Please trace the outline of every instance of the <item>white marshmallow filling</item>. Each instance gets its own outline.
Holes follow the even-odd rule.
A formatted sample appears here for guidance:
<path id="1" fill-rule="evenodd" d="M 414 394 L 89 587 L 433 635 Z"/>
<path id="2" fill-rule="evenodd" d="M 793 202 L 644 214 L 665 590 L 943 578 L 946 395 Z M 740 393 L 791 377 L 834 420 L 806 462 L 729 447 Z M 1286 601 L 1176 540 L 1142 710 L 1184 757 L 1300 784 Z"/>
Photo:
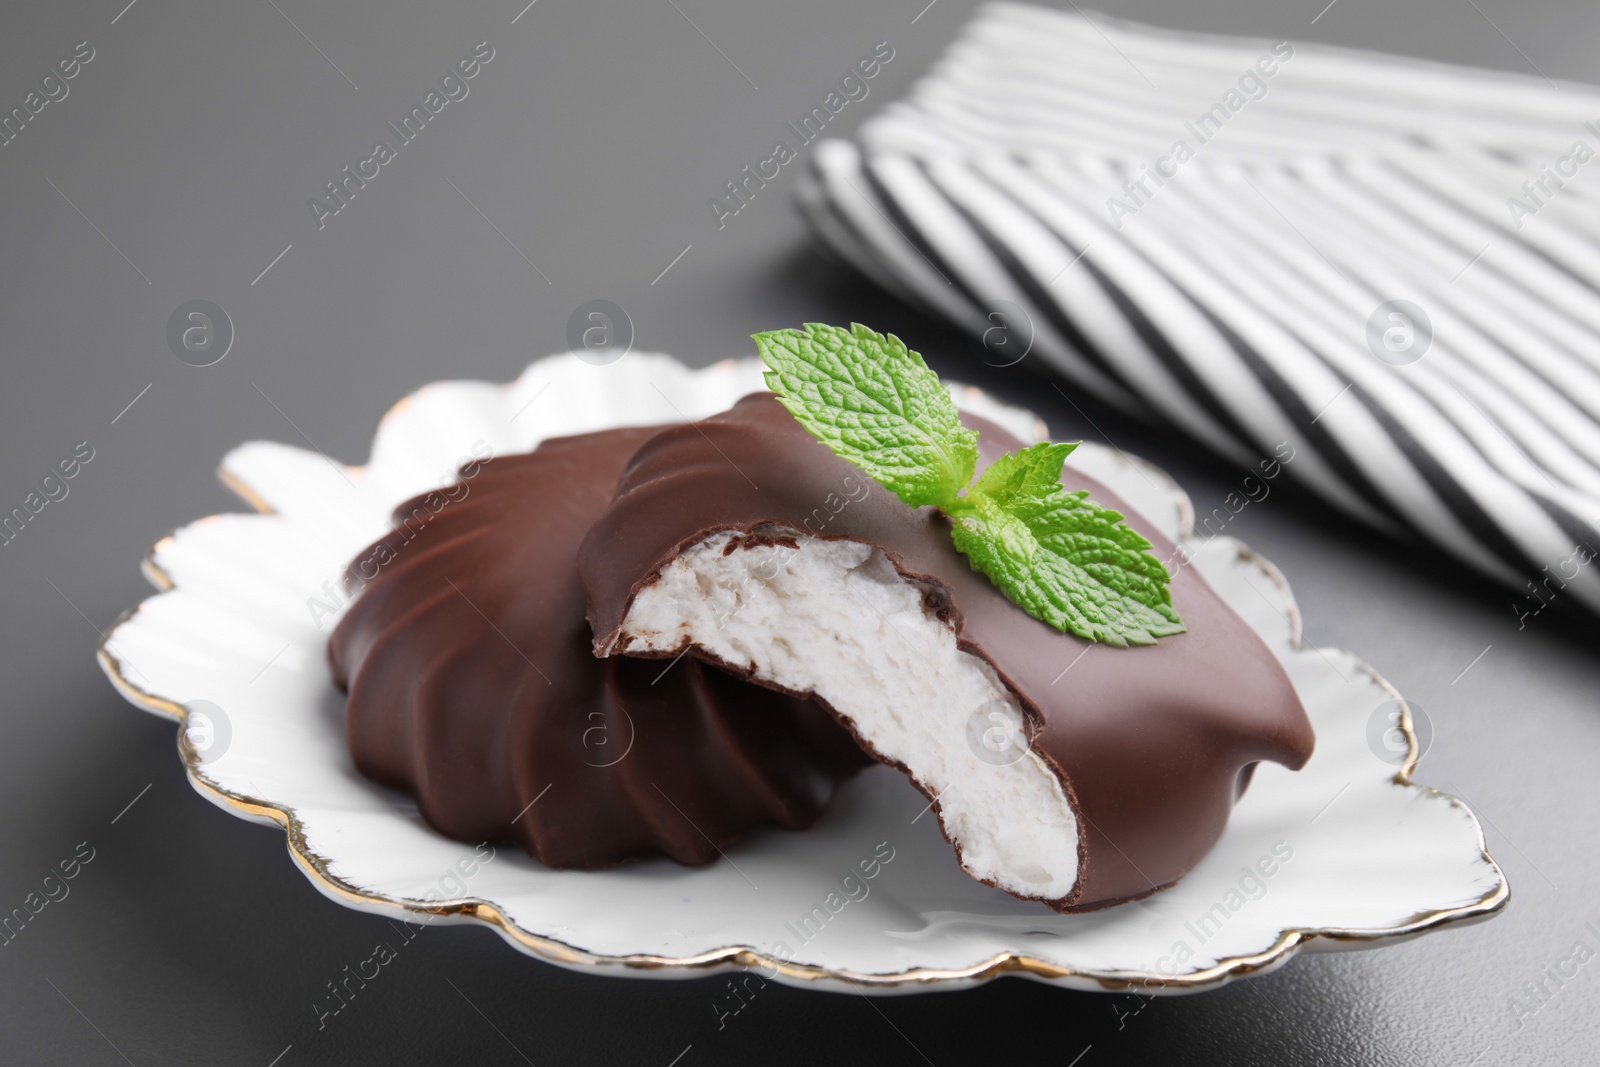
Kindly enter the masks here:
<path id="1" fill-rule="evenodd" d="M 901 575 L 880 549 L 857 541 L 819 539 L 796 531 L 778 530 L 756 539 L 737 532 L 716 533 L 687 548 L 635 596 L 619 634 L 617 649 L 675 654 L 691 644 L 734 667 L 793 692 L 814 694 L 838 712 L 880 756 L 906 767 L 920 787 L 939 800 L 939 817 L 968 874 L 1020 896 L 1055 901 L 1069 896 L 1078 878 L 1078 820 L 1061 783 L 1037 753 L 1026 746 L 1021 708 L 984 659 L 958 649 L 954 630 L 927 601 L 923 584 Z"/>

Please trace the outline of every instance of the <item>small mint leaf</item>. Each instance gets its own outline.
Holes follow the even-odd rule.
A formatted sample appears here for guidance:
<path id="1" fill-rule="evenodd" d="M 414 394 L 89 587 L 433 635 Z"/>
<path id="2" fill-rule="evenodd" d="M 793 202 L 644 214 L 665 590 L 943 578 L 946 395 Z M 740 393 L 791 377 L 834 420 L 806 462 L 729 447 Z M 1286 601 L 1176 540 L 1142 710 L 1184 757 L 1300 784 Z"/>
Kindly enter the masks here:
<path id="1" fill-rule="evenodd" d="M 755 334 L 754 339 L 767 366 L 766 385 L 807 430 L 911 506 L 952 506 L 972 478 L 977 458 L 977 433 L 964 427 L 947 389 L 919 356 L 894 336 L 879 334 L 857 323 L 847 329 L 808 323 L 804 331 L 786 330 Z"/>
<path id="2" fill-rule="evenodd" d="M 1124 524 L 1122 514 L 1089 501 L 1087 491 L 1067 492 L 1059 483 L 1064 459 L 1076 445 L 1043 443 L 1005 456 L 986 469 L 967 495 L 948 510 L 955 547 L 1012 600 L 1037 619 L 1080 637 L 1117 646 L 1154 643 L 1158 637 L 1179 633 L 1185 629 L 1170 600 L 1170 576 L 1143 536 Z"/>

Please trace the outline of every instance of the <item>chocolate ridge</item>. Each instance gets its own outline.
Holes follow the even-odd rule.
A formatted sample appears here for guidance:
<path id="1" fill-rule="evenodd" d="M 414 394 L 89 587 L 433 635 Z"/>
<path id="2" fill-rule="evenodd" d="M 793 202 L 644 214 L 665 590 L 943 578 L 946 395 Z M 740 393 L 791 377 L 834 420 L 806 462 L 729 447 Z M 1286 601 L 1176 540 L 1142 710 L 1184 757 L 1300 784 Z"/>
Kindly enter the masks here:
<path id="1" fill-rule="evenodd" d="M 674 666 L 594 658 L 574 556 L 581 538 L 604 508 L 629 457 L 657 428 L 632 428 L 549 440 L 533 452 L 469 465 L 459 483 L 400 504 L 390 533 L 355 557 L 347 583 L 360 591 L 330 637 L 328 655 L 336 685 L 348 692 L 345 723 L 348 747 L 361 774 L 414 795 L 423 817 L 440 832 L 462 841 L 513 839 L 548 866 L 589 869 L 658 853 L 685 864 L 707 864 L 750 828 L 769 823 L 800 830 L 816 820 L 838 782 L 869 762 L 826 712 L 806 702 L 752 686 L 692 659 Z"/>

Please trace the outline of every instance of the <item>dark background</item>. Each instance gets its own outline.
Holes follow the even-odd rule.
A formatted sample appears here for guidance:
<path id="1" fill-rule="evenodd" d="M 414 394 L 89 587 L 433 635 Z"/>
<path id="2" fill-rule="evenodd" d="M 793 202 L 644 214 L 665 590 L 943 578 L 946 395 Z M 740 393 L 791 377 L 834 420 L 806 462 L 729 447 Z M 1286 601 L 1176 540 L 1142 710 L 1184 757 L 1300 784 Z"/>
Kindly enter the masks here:
<path id="1" fill-rule="evenodd" d="M 0 19 L 0 106 L 9 111 L 80 40 L 96 57 L 0 154 L 0 511 L 18 504 L 56 461 L 87 439 L 96 457 L 1 555 L 4 711 L 0 736 L 0 913 L 15 907 L 84 840 L 95 859 L 0 955 L 0 1055 L 7 1063 L 140 1064 L 619 1063 L 975 1063 L 998 1062 L 1306 1064 L 1578 1064 L 1600 1055 L 1600 963 L 1588 963 L 1521 1026 L 1513 1002 L 1600 919 L 1595 627 L 1548 611 L 1519 630 L 1508 594 L 1417 552 L 1373 539 L 1283 487 L 1236 519 L 1237 533 L 1284 568 L 1304 608 L 1310 640 L 1363 654 L 1426 712 L 1436 735 L 1418 778 L 1469 799 L 1514 887 L 1510 908 L 1490 922 L 1368 952 L 1300 957 L 1276 974 L 1197 996 L 1137 1004 L 1007 978 L 974 991 L 879 999 L 770 987 L 719 1032 L 713 1004 L 724 980 L 641 981 L 569 973 L 518 955 L 483 928 L 432 929 L 320 1033 L 311 1003 L 389 928 L 320 897 L 286 856 L 281 832 L 244 824 L 193 793 L 174 754 L 174 726 L 124 704 L 92 663 L 97 632 L 148 592 L 136 563 L 169 528 L 238 505 L 212 477 L 219 456 L 244 438 L 274 438 L 361 462 L 380 413 L 411 389 L 442 377 L 513 378 L 529 360 L 564 348 L 567 316 L 584 301 L 606 297 L 630 312 L 640 347 L 699 363 L 750 352 L 752 330 L 855 318 L 900 334 L 935 365 L 1044 413 L 1059 438 L 1100 435 L 1029 371 L 978 366 L 957 337 L 812 253 L 789 200 L 793 166 L 719 233 L 706 202 L 882 39 L 896 58 L 831 128 L 842 133 L 911 84 L 968 17 L 966 0 L 738 4 L 732 0 L 559 0 L 434 3 L 108 0 L 10 4 Z M 1600 9 L 1578 0 L 1339 0 L 1318 18 L 1324 0 L 1101 1 L 1113 14 L 1207 31 L 1335 42 L 1596 82 Z M 452 104 L 320 233 L 306 203 L 483 39 L 496 50 L 464 101 Z M 1208 511 L 1241 474 L 1083 400 L 1083 411 L 1120 446 L 1163 464 Z M 229 356 L 206 369 L 179 362 L 164 339 L 168 314 L 196 297 L 223 305 L 238 331 Z"/>

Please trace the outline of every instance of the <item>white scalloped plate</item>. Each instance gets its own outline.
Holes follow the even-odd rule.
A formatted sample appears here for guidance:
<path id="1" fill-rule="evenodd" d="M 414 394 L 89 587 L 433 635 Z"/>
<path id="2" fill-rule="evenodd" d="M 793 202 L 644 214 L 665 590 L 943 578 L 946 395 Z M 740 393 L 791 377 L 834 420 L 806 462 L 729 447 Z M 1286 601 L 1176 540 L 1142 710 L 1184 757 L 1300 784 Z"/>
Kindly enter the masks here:
<path id="1" fill-rule="evenodd" d="M 693 372 L 667 357 L 635 353 L 610 366 L 592 366 L 569 354 L 537 361 L 515 383 L 437 382 L 401 402 L 381 420 L 367 467 L 342 467 L 313 452 L 255 441 L 226 456 L 220 476 L 264 513 L 214 515 L 157 543 L 144 569 L 161 591 L 130 612 L 104 640 L 99 661 L 115 685 L 135 705 L 185 722 L 185 704 L 204 699 L 222 710 L 207 739 L 179 730 L 178 751 L 198 792 L 239 816 L 286 828 L 291 855 L 326 896 L 360 910 L 418 921 L 484 921 L 522 951 L 550 962 L 617 975 L 680 977 L 750 966 L 788 983 L 882 992 L 961 987 L 1013 972 L 1081 989 L 1198 990 L 1279 966 L 1300 949 L 1366 945 L 1492 914 L 1508 901 L 1508 887 L 1463 802 L 1409 781 L 1417 750 L 1404 714 L 1409 755 L 1401 768 L 1378 757 L 1367 739 L 1374 712 L 1399 696 L 1363 662 L 1345 652 L 1299 648 L 1297 610 L 1281 574 L 1233 539 L 1189 540 L 1197 568 L 1273 649 L 1294 681 L 1317 731 L 1316 754 L 1301 773 L 1263 764 L 1219 844 L 1179 885 L 1143 901 L 1072 917 L 1019 901 L 964 876 L 919 795 L 896 771 L 876 766 L 845 786 L 822 821 L 809 832 L 759 831 L 730 849 L 726 860 L 695 870 L 656 860 L 600 872 L 551 871 L 505 845 L 480 864 L 471 848 L 433 833 L 408 800 L 356 774 L 342 738 L 342 699 L 330 682 L 323 651 L 338 606 L 331 593 L 348 560 L 387 529 L 390 510 L 405 498 L 443 484 L 476 444 L 499 454 L 526 451 L 548 436 L 709 416 L 762 384 L 750 359 Z M 1176 539 L 1190 534 L 1188 498 L 1158 469 L 1086 442 L 1071 458 Z M 1044 435 L 1038 418 L 959 387 L 956 398 L 1032 441 Z M 893 852 L 871 881 L 842 882 L 861 862 Z"/>

